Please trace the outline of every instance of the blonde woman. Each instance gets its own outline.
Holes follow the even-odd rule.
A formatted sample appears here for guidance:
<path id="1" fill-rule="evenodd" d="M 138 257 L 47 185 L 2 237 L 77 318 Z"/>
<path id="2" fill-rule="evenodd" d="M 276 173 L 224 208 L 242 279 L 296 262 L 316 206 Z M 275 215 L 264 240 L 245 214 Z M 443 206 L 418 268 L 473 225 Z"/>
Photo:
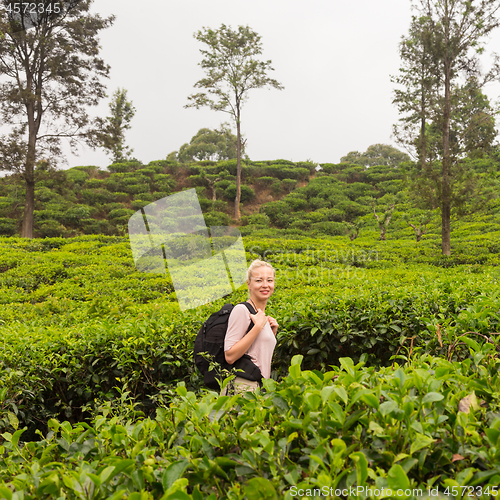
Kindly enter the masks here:
<path id="1" fill-rule="evenodd" d="M 274 318 L 265 314 L 265 310 L 269 297 L 273 294 L 275 286 L 275 270 L 269 263 L 256 259 L 250 265 L 247 272 L 247 284 L 249 292 L 248 302 L 257 313 L 252 314 L 244 303 L 235 306 L 230 315 L 224 345 L 226 363 L 232 364 L 246 354 L 250 357 L 252 361 L 260 370 L 263 378 L 269 378 L 271 371 L 271 362 L 276 343 L 276 334 L 279 325 Z M 231 384 L 235 392 L 253 391 L 259 386 L 258 382 L 248 380 L 237 375 Z M 253 326 L 248 330 L 252 321 Z M 227 388 L 224 393 L 228 393 Z"/>

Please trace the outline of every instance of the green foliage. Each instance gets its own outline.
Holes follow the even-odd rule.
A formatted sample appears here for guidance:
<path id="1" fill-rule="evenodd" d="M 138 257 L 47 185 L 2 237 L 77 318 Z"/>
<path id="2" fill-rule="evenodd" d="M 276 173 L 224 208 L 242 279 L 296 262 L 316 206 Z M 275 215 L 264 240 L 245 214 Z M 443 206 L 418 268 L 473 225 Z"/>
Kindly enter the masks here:
<path id="1" fill-rule="evenodd" d="M 7 218 L 1 217 L 0 220 L 0 235 L 13 236 L 17 231 L 17 224 L 15 220 Z"/>
<path id="2" fill-rule="evenodd" d="M 205 224 L 206 222 L 207 227 L 214 226 L 227 226 L 231 225 L 232 221 L 231 217 L 227 214 L 219 211 L 211 211 L 204 214 Z"/>
<path id="3" fill-rule="evenodd" d="M 107 117 L 103 120 L 99 120 L 100 128 L 98 134 L 97 141 L 101 147 L 105 149 L 112 158 L 114 163 L 118 163 L 126 161 L 134 151 L 125 145 L 125 131 L 130 129 L 130 122 L 136 111 L 131 101 L 127 101 L 127 90 L 123 88 L 118 88 L 113 94 L 112 99 L 109 105 L 111 115 Z"/>
<path id="4" fill-rule="evenodd" d="M 471 342 L 466 363 L 454 362 L 427 355 L 417 355 L 406 365 L 377 369 L 343 356 L 338 367 L 324 372 L 305 370 L 301 364 L 304 356 L 295 356 L 290 363 L 288 376 L 279 383 L 269 379 L 264 382 L 264 390 L 233 396 L 220 396 L 212 391 L 197 395 L 181 383 L 169 391 L 171 405 L 158 409 L 154 418 L 146 418 L 139 413 L 127 387 L 123 386 L 115 403 L 104 402 L 90 424 L 49 421 L 49 432 L 40 439 L 19 444 L 24 432 L 12 415 L 12 432 L 3 433 L 0 462 L 1 493 L 11 498 L 28 495 L 77 498 L 82 484 L 92 485 L 93 498 L 199 498 L 263 499 L 294 498 L 300 492 L 319 491 L 334 495 L 335 490 L 411 490 L 451 492 L 454 487 L 459 491 L 497 492 L 500 473 L 498 411 L 499 360 L 493 345 L 480 346 Z"/>
<path id="5" fill-rule="evenodd" d="M 89 174 L 83 170 L 77 167 L 75 167 L 66 171 L 66 177 L 68 181 L 81 185 L 85 183 L 89 176 Z"/>
<path id="6" fill-rule="evenodd" d="M 387 165 L 393 167 L 397 167 L 402 162 L 410 160 L 409 156 L 392 146 L 383 144 L 375 144 L 368 147 L 365 153 L 360 153 L 357 151 L 353 151 L 342 157 L 340 161 L 344 163 L 356 164 L 364 166 Z"/>
<path id="7" fill-rule="evenodd" d="M 88 205 L 93 205 L 101 203 L 109 203 L 115 200 L 114 194 L 104 189 L 85 189 L 80 192 L 82 198 Z"/>
<path id="8" fill-rule="evenodd" d="M 250 187 L 245 185 L 241 185 L 241 202 L 249 201 L 255 198 L 255 191 Z M 236 196 L 236 184 L 229 184 L 227 188 L 224 190 L 225 196 L 229 201 L 234 201 Z"/>
<path id="9" fill-rule="evenodd" d="M 66 232 L 66 228 L 60 223 L 56 220 L 47 219 L 35 225 L 35 232 L 37 236 L 42 237 L 50 237 L 48 238 L 65 236 Z"/>
<path id="10" fill-rule="evenodd" d="M 189 144 L 185 144 L 179 148 L 178 159 L 180 162 L 187 163 L 195 161 L 211 160 L 218 161 L 236 158 L 237 154 L 237 137 L 231 131 L 229 124 L 225 123 L 218 129 L 213 130 L 206 128 L 200 129 L 195 136 L 193 136 Z M 242 145 L 242 154 L 244 154 L 244 145 Z"/>

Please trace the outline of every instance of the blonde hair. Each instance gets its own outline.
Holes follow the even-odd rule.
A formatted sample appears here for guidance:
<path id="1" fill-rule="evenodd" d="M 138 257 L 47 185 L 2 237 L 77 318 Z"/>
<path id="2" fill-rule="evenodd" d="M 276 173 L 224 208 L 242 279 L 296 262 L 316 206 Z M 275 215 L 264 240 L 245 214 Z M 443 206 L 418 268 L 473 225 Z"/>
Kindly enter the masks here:
<path id="1" fill-rule="evenodd" d="M 256 269 L 263 266 L 271 268 L 273 271 L 274 276 L 275 274 L 275 270 L 271 264 L 265 261 L 257 259 L 255 259 L 250 265 L 247 271 L 247 283 L 250 282 L 254 269 Z"/>

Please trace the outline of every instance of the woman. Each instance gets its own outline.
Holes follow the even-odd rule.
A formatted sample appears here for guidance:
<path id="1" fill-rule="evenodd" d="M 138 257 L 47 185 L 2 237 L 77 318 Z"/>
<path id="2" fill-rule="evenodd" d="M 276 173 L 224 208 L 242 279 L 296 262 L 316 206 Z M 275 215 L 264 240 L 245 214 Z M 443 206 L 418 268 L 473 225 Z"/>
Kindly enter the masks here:
<path id="1" fill-rule="evenodd" d="M 276 343 L 276 334 L 279 325 L 275 319 L 265 314 L 265 308 L 269 297 L 273 294 L 275 285 L 275 270 L 269 263 L 259 260 L 254 260 L 249 267 L 247 273 L 247 282 L 249 293 L 248 301 L 257 313 L 252 315 L 244 304 L 239 304 L 235 306 L 230 315 L 224 345 L 225 359 L 231 365 L 245 354 L 249 355 L 254 364 L 260 368 L 263 378 L 270 378 L 272 357 Z M 258 382 L 250 381 L 238 376 L 232 382 L 235 392 L 253 391 L 259 386 Z M 248 331 L 251 320 L 254 326 Z M 228 393 L 226 388 L 224 394 Z"/>

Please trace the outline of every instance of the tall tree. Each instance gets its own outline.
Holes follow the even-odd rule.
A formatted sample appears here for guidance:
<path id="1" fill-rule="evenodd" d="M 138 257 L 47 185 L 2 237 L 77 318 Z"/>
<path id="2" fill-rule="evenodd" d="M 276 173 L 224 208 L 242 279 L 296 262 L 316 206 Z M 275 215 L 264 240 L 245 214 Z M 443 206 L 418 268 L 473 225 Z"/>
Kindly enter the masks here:
<path id="1" fill-rule="evenodd" d="M 207 90 L 188 96 L 188 107 L 194 107 L 198 109 L 203 106 L 207 106 L 213 110 L 229 113 L 236 123 L 237 139 L 237 164 L 235 210 L 234 214 L 236 219 L 240 218 L 241 179 L 241 158 L 242 150 L 241 127 L 241 109 L 248 96 L 248 91 L 254 88 L 272 87 L 280 90 L 284 87 L 278 82 L 268 76 L 268 72 L 273 70 L 270 60 L 264 61 L 256 59 L 262 52 L 261 36 L 254 32 L 247 26 L 240 26 L 235 31 L 223 24 L 216 30 L 205 28 L 194 34 L 195 38 L 207 45 L 207 50 L 199 49 L 203 57 L 200 65 L 206 72 L 206 77 L 195 83 L 195 88 L 201 88 Z"/>
<path id="2" fill-rule="evenodd" d="M 101 129 L 98 133 L 98 140 L 100 144 L 111 156 L 114 163 L 122 162 L 128 160 L 133 150 L 125 145 L 125 131 L 131 128 L 130 122 L 135 114 L 136 110 L 131 101 L 127 101 L 127 90 L 123 88 L 118 88 L 113 94 L 111 101 L 109 104 L 111 115 L 102 120 L 102 119 L 97 120 Z"/>
<path id="3" fill-rule="evenodd" d="M 33 214 L 35 198 L 35 184 L 34 167 L 38 158 L 52 159 L 52 163 L 62 156 L 61 139 L 67 138 L 73 151 L 79 140 L 85 140 L 94 145 L 95 140 L 87 110 L 105 96 L 105 88 L 100 79 L 108 76 L 109 68 L 99 56 L 99 32 L 112 24 L 114 17 L 103 18 L 89 12 L 92 0 L 68 1 L 70 8 L 57 15 L 44 14 L 36 20 L 8 15 L 9 2 L 0 3 L 0 32 L 5 34 L 0 40 L 0 115 L 4 125 L 10 126 L 10 133 L 0 139 L 0 170 L 17 171 L 23 177 L 26 187 L 26 195 L 21 236 L 31 238 L 33 233 Z M 44 5 L 53 4 L 45 1 Z"/>
<path id="4" fill-rule="evenodd" d="M 399 75 L 391 78 L 392 82 L 405 87 L 401 89 L 395 89 L 393 103 L 398 104 L 399 112 L 403 115 L 400 119 L 398 124 L 394 126 L 394 136 L 399 143 L 405 146 L 411 145 L 416 149 L 422 171 L 424 170 L 428 159 L 428 144 L 426 131 L 434 101 L 433 90 L 436 84 L 436 64 L 433 56 L 429 51 L 428 39 L 431 35 L 431 28 L 429 20 L 424 17 L 413 16 L 408 36 L 402 38 L 400 45 L 401 66 Z"/>
<path id="5" fill-rule="evenodd" d="M 478 125 L 483 126 L 488 122 L 487 113 L 480 115 L 469 105 L 464 106 L 464 90 L 468 85 L 475 97 L 475 102 L 485 84 L 499 77 L 500 71 L 498 56 L 494 55 L 494 65 L 485 75 L 480 72 L 479 55 L 485 50 L 482 45 L 487 35 L 500 24 L 496 15 L 500 7 L 499 0 L 415 0 L 414 6 L 419 15 L 413 19 L 409 37 L 418 46 L 423 58 L 406 59 L 409 69 L 413 68 L 415 75 L 422 70 L 422 60 L 426 61 L 424 68 L 427 78 L 396 82 L 405 85 L 408 93 L 396 95 L 399 110 L 404 114 L 417 116 L 426 121 L 430 117 L 429 127 L 422 121 L 418 132 L 414 137 L 414 142 L 419 143 L 421 164 L 436 166 L 427 161 L 429 150 L 429 137 L 440 140 L 439 148 L 435 152 L 440 165 L 439 183 L 436 187 L 440 202 L 442 234 L 442 255 L 451 255 L 451 211 L 453 200 L 453 179 L 454 169 L 468 149 L 475 148 L 476 141 L 481 135 L 477 129 Z M 426 103 L 433 105 L 428 114 L 429 107 L 412 109 L 412 85 L 426 93 Z"/>

